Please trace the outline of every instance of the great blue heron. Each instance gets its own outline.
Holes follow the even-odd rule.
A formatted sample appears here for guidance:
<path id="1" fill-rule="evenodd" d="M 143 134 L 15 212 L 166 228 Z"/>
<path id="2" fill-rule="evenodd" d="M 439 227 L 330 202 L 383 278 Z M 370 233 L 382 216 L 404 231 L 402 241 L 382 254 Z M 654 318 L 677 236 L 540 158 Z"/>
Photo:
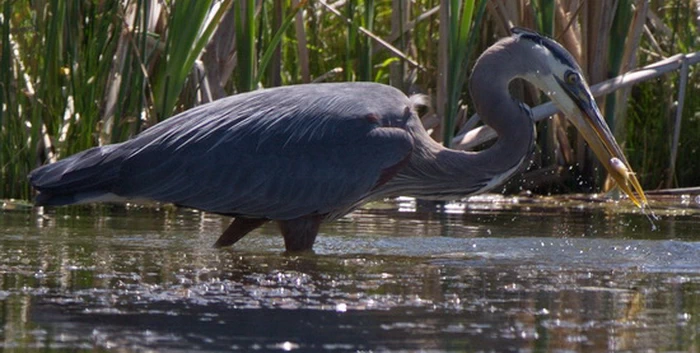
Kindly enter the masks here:
<path id="1" fill-rule="evenodd" d="M 373 83 L 332 83 L 299 85 L 265 89 L 232 96 L 190 109 L 152 127 L 127 142 L 93 148 L 35 170 L 29 176 L 31 184 L 38 190 L 36 205 L 57 205 L 138 199 L 149 199 L 236 217 L 216 242 L 217 247 L 231 245 L 253 230 L 269 221 L 278 222 L 288 252 L 311 249 L 322 221 L 337 219 L 368 200 L 401 195 L 432 199 L 454 199 L 490 190 L 507 180 L 523 165 L 534 145 L 534 124 L 528 107 L 511 97 L 507 87 L 514 78 L 524 78 L 546 93 L 579 130 L 613 178 L 634 203 L 643 206 L 647 201 L 641 187 L 605 122 L 573 57 L 555 41 L 525 29 L 514 29 L 512 36 L 502 39 L 483 53 L 474 66 L 470 81 L 470 90 L 476 110 L 485 124 L 495 129 L 499 137 L 494 145 L 482 151 L 470 152 L 448 149 L 431 139 L 416 114 L 416 100 L 389 86 Z"/>

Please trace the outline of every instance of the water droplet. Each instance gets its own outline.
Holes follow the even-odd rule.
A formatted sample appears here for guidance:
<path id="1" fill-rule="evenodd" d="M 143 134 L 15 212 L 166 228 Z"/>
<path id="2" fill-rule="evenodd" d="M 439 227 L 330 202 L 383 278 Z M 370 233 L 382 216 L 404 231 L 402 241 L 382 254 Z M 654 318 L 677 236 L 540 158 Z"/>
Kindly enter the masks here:
<path id="1" fill-rule="evenodd" d="M 289 351 L 300 348 L 299 347 L 299 345 L 295 343 L 289 341 L 285 341 L 285 342 L 275 345 L 276 347 L 284 351 Z"/>
<path id="2" fill-rule="evenodd" d="M 684 194 L 680 196 L 682 206 L 683 205 L 689 205 L 690 203 L 691 196 L 687 194 Z"/>
<path id="3" fill-rule="evenodd" d="M 646 217 L 649 221 L 651 225 L 651 231 L 656 231 L 660 230 L 659 228 L 654 221 L 657 221 L 661 219 L 653 212 L 653 211 L 649 205 L 643 205 L 643 206 L 641 210 L 642 212 Z"/>

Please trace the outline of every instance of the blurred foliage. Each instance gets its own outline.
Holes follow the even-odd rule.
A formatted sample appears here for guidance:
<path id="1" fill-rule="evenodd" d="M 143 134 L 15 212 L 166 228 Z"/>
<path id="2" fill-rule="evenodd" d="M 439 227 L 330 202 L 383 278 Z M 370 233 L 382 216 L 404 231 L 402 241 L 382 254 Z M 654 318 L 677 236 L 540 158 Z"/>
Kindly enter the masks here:
<path id="1" fill-rule="evenodd" d="M 679 73 L 674 73 L 653 81 L 643 83 L 633 88 L 629 108 L 629 120 L 626 126 L 627 133 L 626 146 L 630 156 L 632 165 L 639 166 L 646 187 L 651 188 L 700 186 L 700 66 L 696 65 L 689 68 L 689 80 L 686 88 L 680 133 L 680 142 L 674 176 L 669 180 L 668 163 L 674 126 L 675 110 L 679 95 Z M 644 37 L 639 55 L 639 67 L 659 61 L 660 56 L 668 56 L 678 53 L 691 53 L 700 50 L 700 2 L 675 0 L 676 1 L 653 1 L 651 8 L 659 10 L 654 13 L 659 18 L 652 22 L 658 35 Z"/>

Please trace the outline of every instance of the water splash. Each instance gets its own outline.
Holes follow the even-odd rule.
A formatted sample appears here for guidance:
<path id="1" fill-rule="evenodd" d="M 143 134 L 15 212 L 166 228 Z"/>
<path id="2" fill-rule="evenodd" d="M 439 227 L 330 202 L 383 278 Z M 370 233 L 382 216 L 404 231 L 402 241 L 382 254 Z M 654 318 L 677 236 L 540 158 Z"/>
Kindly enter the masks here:
<path id="1" fill-rule="evenodd" d="M 651 230 L 652 232 L 659 231 L 660 229 L 655 222 L 656 221 L 661 221 L 660 217 L 655 213 L 649 204 L 643 204 L 641 207 L 641 211 L 645 216 L 647 218 L 651 225 Z"/>

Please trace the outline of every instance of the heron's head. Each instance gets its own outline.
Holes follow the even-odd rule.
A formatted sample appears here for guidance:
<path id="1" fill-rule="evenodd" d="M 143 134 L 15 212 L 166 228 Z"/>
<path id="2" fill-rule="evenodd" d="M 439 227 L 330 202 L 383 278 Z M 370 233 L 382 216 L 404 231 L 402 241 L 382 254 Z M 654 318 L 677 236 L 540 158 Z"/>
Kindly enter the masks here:
<path id="1" fill-rule="evenodd" d="M 582 71 L 570 53 L 559 44 L 553 40 L 531 31 L 513 27 L 512 31 L 519 44 L 527 46 L 533 55 L 529 60 L 527 73 L 523 77 L 545 92 L 553 102 L 575 126 L 586 140 L 593 151 L 619 186 L 630 198 L 636 205 L 641 206 L 647 203 L 646 197 L 641 186 L 604 119 L 583 76 Z"/>

